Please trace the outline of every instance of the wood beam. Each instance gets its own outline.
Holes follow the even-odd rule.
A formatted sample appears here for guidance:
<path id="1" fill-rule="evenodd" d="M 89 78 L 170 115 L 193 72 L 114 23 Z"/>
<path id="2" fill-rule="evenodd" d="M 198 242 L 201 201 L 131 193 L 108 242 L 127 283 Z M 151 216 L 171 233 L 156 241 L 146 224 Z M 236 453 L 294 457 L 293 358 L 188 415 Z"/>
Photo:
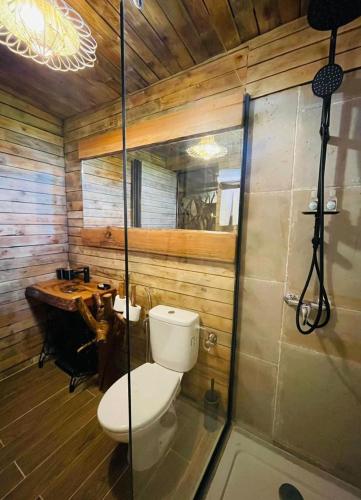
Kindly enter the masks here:
<path id="1" fill-rule="evenodd" d="M 154 115 L 149 119 L 129 125 L 127 129 L 127 149 L 133 149 L 154 144 L 227 129 L 240 126 L 242 122 L 243 102 L 243 87 L 225 96 L 216 96 L 168 113 Z M 79 160 L 118 153 L 122 150 L 122 130 L 118 128 L 95 136 L 88 137 L 79 141 Z"/>
<path id="2" fill-rule="evenodd" d="M 171 256 L 222 262 L 227 263 L 233 263 L 235 256 L 236 234 L 231 232 L 198 231 L 194 230 L 186 230 L 178 229 L 166 230 L 135 228 L 128 228 L 128 234 L 129 250 L 136 252 Z M 124 228 L 108 227 L 106 228 L 83 228 L 80 233 L 83 245 L 94 247 L 117 249 L 124 250 Z"/>

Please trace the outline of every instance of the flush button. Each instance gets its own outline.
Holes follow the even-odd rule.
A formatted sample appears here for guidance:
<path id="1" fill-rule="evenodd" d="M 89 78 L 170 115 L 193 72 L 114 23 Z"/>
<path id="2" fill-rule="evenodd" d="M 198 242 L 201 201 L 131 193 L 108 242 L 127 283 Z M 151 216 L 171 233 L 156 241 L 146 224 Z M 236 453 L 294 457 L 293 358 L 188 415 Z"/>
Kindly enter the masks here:
<path id="1" fill-rule="evenodd" d="M 175 311 L 174 310 L 170 310 L 169 309 L 168 314 L 175 314 Z"/>

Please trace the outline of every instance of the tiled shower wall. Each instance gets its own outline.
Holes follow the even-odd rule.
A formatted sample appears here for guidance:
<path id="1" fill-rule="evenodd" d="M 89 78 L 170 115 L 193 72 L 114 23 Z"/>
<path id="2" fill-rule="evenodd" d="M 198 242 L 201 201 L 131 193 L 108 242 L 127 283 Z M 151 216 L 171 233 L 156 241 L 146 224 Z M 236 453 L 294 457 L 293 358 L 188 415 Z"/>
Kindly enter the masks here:
<path id="1" fill-rule="evenodd" d="M 313 96 L 310 85 L 292 89 L 254 101 L 251 114 L 252 125 L 244 218 L 245 222 L 243 244 L 243 288 L 241 298 L 241 319 L 238 343 L 235 418 L 237 424 L 257 432 L 294 453 L 322 467 L 349 482 L 361 487 L 361 136 L 361 70 L 347 74 L 340 90 L 333 98 L 331 122 L 331 144 L 329 148 L 326 179 L 326 199 L 331 187 L 336 188 L 340 214 L 326 217 L 326 282 L 333 307 L 331 322 L 322 331 L 306 336 L 299 334 L 295 325 L 295 310 L 283 303 L 283 295 L 288 291 L 300 293 L 310 266 L 314 217 L 302 215 L 301 211 L 307 209 L 312 190 L 316 188 L 320 148 L 319 126 L 322 101 Z"/>

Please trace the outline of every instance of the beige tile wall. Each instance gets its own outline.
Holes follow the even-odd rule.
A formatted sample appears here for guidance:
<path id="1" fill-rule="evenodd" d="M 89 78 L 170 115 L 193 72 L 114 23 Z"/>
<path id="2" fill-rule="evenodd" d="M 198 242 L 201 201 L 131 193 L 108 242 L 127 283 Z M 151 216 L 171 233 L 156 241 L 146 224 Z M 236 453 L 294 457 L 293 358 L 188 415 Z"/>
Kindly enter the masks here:
<path id="1" fill-rule="evenodd" d="M 322 330 L 305 337 L 298 333 L 295 324 L 295 311 L 282 301 L 285 291 L 301 292 L 310 263 L 313 217 L 305 217 L 301 212 L 307 208 L 312 192 L 316 188 L 320 146 L 319 136 L 321 101 L 313 96 L 309 85 L 289 90 L 253 101 L 250 163 L 248 168 L 243 247 L 243 271 L 235 401 L 235 421 L 361 488 L 361 70 L 346 75 L 343 86 L 333 99 L 331 122 L 331 144 L 329 148 L 326 181 L 327 189 L 336 188 L 341 214 L 326 217 L 325 235 L 326 243 L 326 283 L 333 306 L 331 322 Z"/>

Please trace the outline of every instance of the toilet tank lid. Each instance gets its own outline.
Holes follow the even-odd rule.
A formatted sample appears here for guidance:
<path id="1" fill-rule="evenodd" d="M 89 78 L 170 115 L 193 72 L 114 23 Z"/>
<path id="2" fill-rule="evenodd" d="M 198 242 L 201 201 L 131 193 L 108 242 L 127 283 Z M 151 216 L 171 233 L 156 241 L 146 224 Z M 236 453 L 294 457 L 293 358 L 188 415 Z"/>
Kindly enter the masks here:
<path id="1" fill-rule="evenodd" d="M 149 318 L 154 319 L 161 321 L 171 324 L 175 324 L 181 326 L 189 326 L 198 321 L 200 316 L 195 312 L 184 310 L 169 306 L 162 305 L 158 305 L 149 311 Z"/>

